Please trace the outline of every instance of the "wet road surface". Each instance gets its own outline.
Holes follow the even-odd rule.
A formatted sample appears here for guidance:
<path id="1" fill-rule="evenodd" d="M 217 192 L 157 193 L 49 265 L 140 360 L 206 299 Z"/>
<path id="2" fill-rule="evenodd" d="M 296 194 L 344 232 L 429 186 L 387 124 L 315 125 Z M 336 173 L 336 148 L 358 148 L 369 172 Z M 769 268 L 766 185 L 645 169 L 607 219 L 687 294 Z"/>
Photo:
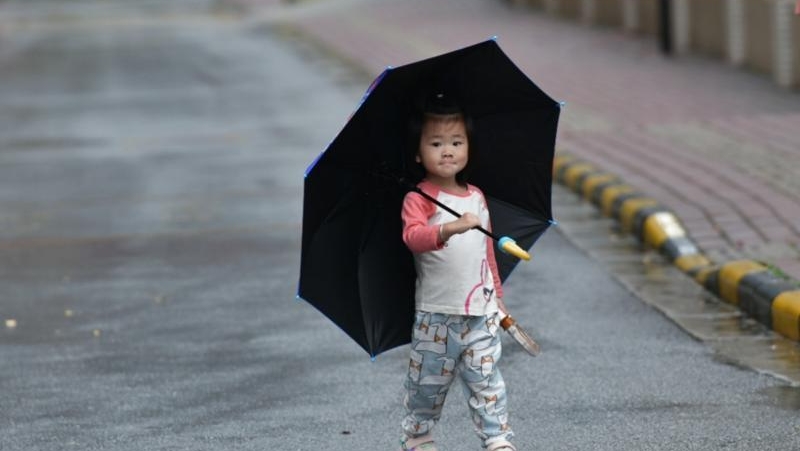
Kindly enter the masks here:
<path id="1" fill-rule="evenodd" d="M 401 389 L 407 349 L 392 350 L 373 361 L 310 306 L 294 299 L 298 271 L 303 169 L 339 130 L 366 86 L 362 78 L 282 33 L 280 27 L 243 25 L 213 2 L 183 1 L 164 7 L 152 2 L 115 8 L 116 2 L 60 2 L 57 15 L 47 2 L 0 2 L 4 18 L 0 55 L 0 320 L 0 450 L 394 449 L 399 429 Z M 795 450 L 800 444 L 797 390 L 778 379 L 715 359 L 716 351 L 692 338 L 613 279 L 607 267 L 572 245 L 557 229 L 548 232 L 535 249 L 535 260 L 520 267 L 507 283 L 507 301 L 520 321 L 535 331 L 545 353 L 533 360 L 508 341 L 502 365 L 510 389 L 512 417 L 520 449 L 675 449 Z M 438 438 L 443 450 L 479 449 L 457 387 L 446 407 Z M 565 202 L 554 207 L 566 224 L 573 217 Z"/>

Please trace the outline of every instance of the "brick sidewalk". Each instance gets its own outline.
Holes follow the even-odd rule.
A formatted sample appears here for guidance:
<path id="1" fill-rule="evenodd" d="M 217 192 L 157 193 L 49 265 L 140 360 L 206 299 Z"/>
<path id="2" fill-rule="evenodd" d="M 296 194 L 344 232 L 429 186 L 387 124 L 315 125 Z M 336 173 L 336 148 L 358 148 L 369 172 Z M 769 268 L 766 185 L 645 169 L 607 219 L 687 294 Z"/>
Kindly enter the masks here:
<path id="1" fill-rule="evenodd" d="M 532 79 L 555 99 L 567 102 L 560 124 L 558 147 L 626 181 L 673 210 L 689 230 L 692 238 L 712 260 L 721 262 L 736 258 L 751 258 L 776 266 L 796 279 L 800 279 L 800 94 L 783 91 L 766 78 L 731 68 L 721 62 L 689 57 L 671 60 L 660 56 L 655 42 L 609 29 L 590 28 L 566 22 L 498 0 L 384 0 L 380 2 L 319 0 L 296 7 L 276 5 L 274 1 L 262 0 L 268 8 L 282 8 L 281 18 L 376 76 L 387 66 L 396 66 L 498 36 L 500 45 Z"/>

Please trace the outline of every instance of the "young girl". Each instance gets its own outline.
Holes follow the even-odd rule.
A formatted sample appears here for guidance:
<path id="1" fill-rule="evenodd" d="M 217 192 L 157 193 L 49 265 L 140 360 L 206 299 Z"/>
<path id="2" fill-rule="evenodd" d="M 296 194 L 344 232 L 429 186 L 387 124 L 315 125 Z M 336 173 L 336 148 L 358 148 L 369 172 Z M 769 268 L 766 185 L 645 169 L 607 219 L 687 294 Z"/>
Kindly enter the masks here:
<path id="1" fill-rule="evenodd" d="M 498 312 L 505 311 L 492 241 L 473 227 L 490 228 L 489 214 L 483 194 L 477 187 L 466 183 L 465 175 L 469 160 L 469 120 L 442 94 L 437 94 L 426 108 L 417 131 L 419 137 L 415 160 L 424 170 L 424 177 L 417 187 L 463 215 L 458 219 L 414 191 L 406 195 L 402 209 L 403 239 L 414 255 L 417 276 L 415 297 L 416 317 L 412 336 L 410 365 L 405 383 L 406 393 L 404 402 L 407 414 L 402 422 L 404 434 L 401 440 L 401 451 L 437 451 L 430 432 L 441 416 L 444 400 L 456 376 L 462 380 L 476 432 L 489 451 L 516 451 L 509 441 L 513 436 L 507 420 L 505 384 L 496 366 L 501 354 Z"/>

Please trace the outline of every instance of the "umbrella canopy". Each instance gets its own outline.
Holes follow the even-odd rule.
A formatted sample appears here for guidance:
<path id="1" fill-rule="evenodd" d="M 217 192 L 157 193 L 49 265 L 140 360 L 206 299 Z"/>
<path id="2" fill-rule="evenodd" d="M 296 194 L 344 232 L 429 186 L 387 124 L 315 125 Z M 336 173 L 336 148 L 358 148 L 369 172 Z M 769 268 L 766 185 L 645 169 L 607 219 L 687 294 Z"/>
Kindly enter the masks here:
<path id="1" fill-rule="evenodd" d="M 413 319 L 415 275 L 412 255 L 402 241 L 401 204 L 408 187 L 409 161 L 408 124 L 420 97 L 442 86 L 455 96 L 466 114 L 472 118 L 474 128 L 469 145 L 471 166 L 469 181 L 485 192 L 495 234 L 513 237 L 521 247 L 528 250 L 552 221 L 551 204 L 552 165 L 560 106 L 533 83 L 501 50 L 494 39 L 459 50 L 384 71 L 371 85 L 354 114 L 324 152 L 309 167 L 305 175 L 301 262 L 298 296 L 315 306 L 373 356 L 410 341 Z M 518 261 L 513 257 L 496 252 L 500 277 L 505 280 Z"/>

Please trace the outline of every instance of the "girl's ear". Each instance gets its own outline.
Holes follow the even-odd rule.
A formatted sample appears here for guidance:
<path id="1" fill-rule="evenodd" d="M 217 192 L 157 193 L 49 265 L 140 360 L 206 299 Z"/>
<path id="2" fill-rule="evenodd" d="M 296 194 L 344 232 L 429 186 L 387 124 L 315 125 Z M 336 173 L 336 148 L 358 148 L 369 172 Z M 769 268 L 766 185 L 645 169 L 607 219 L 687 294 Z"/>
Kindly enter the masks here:
<path id="1" fill-rule="evenodd" d="M 415 157 L 415 162 L 420 163 L 421 163 L 421 157 L 417 154 Z"/>

